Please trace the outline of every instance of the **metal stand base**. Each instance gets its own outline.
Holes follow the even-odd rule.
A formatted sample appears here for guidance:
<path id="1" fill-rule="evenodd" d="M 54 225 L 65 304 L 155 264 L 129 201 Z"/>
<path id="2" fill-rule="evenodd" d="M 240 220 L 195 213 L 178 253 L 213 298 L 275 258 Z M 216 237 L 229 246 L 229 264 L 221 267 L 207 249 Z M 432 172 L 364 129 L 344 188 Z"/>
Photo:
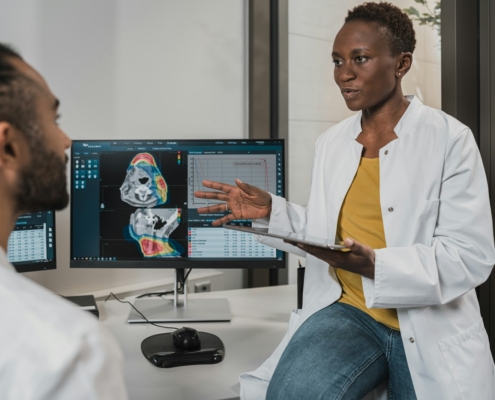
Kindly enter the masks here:
<path id="1" fill-rule="evenodd" d="M 155 298 L 136 299 L 134 305 L 149 321 L 154 323 L 165 322 L 227 322 L 231 321 L 231 315 L 228 300 L 223 298 L 217 299 L 188 299 L 187 283 L 185 282 L 184 271 L 176 269 L 174 299 Z M 127 321 L 129 323 L 146 323 L 146 320 L 132 308 Z M 179 302 L 179 282 L 184 291 L 183 302 Z"/>
<path id="2" fill-rule="evenodd" d="M 231 316 L 228 299 L 188 299 L 187 305 L 181 304 L 174 306 L 174 300 L 158 298 L 151 298 L 149 299 L 138 299 L 134 302 L 134 306 L 145 315 L 148 320 L 155 323 L 160 322 L 227 322 L 231 321 Z M 127 323 L 144 323 L 146 322 L 135 310 L 131 310 Z"/>

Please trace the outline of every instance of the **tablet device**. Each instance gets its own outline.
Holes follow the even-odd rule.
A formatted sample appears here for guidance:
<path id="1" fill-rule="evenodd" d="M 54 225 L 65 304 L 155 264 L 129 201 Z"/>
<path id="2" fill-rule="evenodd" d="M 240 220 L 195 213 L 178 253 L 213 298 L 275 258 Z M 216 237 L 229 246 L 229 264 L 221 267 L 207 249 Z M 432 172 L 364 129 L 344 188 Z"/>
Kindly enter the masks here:
<path id="1" fill-rule="evenodd" d="M 224 228 L 248 233 L 272 237 L 289 241 L 296 243 L 300 243 L 332 250 L 340 250 L 349 249 L 345 246 L 340 244 L 332 243 L 327 239 L 306 235 L 274 229 L 249 227 L 245 226 L 223 225 Z"/>

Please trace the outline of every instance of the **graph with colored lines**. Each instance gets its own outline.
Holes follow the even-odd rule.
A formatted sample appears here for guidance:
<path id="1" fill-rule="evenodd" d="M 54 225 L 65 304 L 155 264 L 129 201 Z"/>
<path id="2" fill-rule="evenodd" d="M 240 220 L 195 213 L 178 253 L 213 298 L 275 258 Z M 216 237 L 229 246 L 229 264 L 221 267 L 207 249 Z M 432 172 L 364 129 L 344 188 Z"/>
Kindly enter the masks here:
<path id="1" fill-rule="evenodd" d="M 194 197 L 194 192 L 200 190 L 212 190 L 201 185 L 203 180 L 207 180 L 226 183 L 234 186 L 236 177 L 242 181 L 272 193 L 277 193 L 277 172 L 277 161 L 276 155 L 272 154 L 229 154 L 223 155 L 217 154 L 213 155 L 203 154 L 201 155 L 189 155 L 188 160 L 188 204 L 189 208 L 198 208 L 210 204 L 219 202 L 215 200 L 200 199 Z"/>

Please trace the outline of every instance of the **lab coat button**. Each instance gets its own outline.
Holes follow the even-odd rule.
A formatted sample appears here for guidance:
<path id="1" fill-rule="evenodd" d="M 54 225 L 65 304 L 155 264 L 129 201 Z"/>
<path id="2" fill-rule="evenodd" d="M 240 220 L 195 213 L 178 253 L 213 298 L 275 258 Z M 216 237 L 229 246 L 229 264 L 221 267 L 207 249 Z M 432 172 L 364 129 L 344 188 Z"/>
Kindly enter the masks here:
<path id="1" fill-rule="evenodd" d="M 389 212 L 393 212 L 394 211 L 393 207 L 389 207 L 388 210 Z"/>
<path id="2" fill-rule="evenodd" d="M 415 341 L 413 337 L 412 337 L 408 340 L 412 343 L 416 342 Z"/>
<path id="3" fill-rule="evenodd" d="M 387 155 L 388 154 L 388 150 L 385 150 L 384 154 Z"/>

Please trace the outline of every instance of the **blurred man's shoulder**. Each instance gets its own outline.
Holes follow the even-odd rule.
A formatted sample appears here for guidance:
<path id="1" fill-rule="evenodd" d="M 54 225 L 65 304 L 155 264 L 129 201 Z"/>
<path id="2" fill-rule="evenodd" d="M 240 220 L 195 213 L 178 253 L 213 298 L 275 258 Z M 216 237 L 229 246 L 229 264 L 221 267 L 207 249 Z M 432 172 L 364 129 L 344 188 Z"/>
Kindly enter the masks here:
<path id="1" fill-rule="evenodd" d="M 93 316 L 86 312 L 81 311 L 73 304 L 62 297 L 57 295 L 26 277 L 2 266 L 0 271 L 0 310 L 4 315 L 8 315 L 13 318 L 24 316 L 24 320 L 18 322 L 34 328 L 37 327 L 42 327 L 46 329 L 51 329 L 64 328 L 64 332 L 70 332 L 71 336 L 76 335 L 83 335 L 88 331 L 98 330 L 98 320 Z"/>
<path id="2" fill-rule="evenodd" d="M 87 378 L 95 372 L 89 370 L 96 365 L 100 368 L 106 364 L 121 360 L 120 350 L 111 336 L 100 327 L 97 318 L 87 312 L 79 310 L 76 306 L 27 278 L 2 265 L 0 269 L 0 314 L 2 318 L 2 329 L 0 329 L 0 351 L 2 355 L 0 362 L 0 378 L 0 393 L 17 385 L 18 391 L 23 382 L 33 387 L 60 384 L 59 380 L 66 382 Z"/>

